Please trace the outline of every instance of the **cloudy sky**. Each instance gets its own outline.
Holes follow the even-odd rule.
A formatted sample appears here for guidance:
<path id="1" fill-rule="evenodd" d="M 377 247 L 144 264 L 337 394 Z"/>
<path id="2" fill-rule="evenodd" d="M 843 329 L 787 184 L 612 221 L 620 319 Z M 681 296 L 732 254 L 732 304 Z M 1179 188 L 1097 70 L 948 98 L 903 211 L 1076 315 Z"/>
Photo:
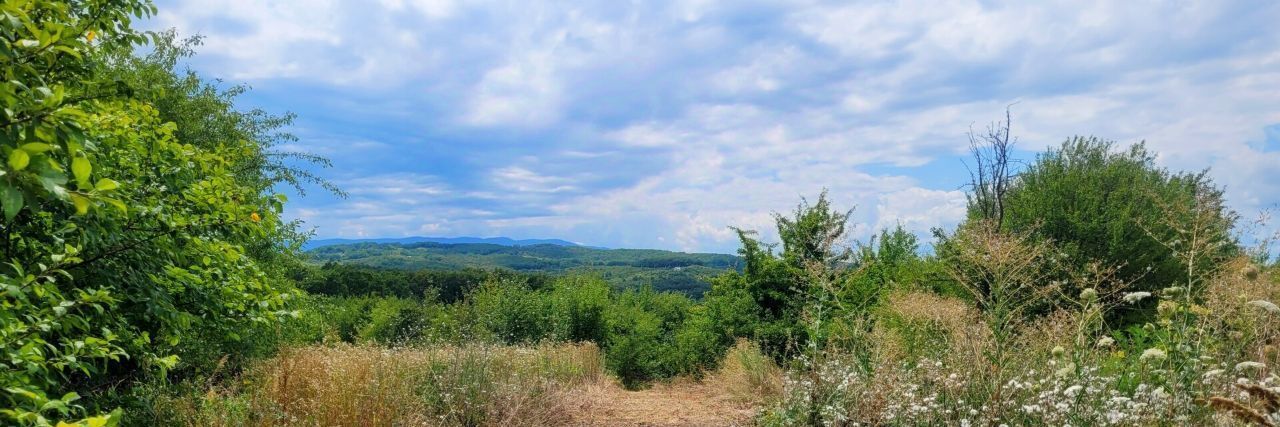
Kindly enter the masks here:
<path id="1" fill-rule="evenodd" d="M 967 130 L 1001 118 L 1011 103 L 1023 158 L 1075 134 L 1094 135 L 1127 143 L 1146 140 L 1164 166 L 1181 169 L 1211 168 L 1218 183 L 1226 186 L 1232 206 L 1249 216 L 1280 201 L 1280 1 L 1048 1 L 852 2 L 786 1 L 568 2 L 413 0 L 159 0 L 160 14 L 146 25 L 207 37 L 190 66 L 208 77 L 252 85 L 243 105 L 298 113 L 296 150 L 329 156 L 335 166 L 321 173 L 351 193 L 346 200 L 315 192 L 292 200 L 287 215 L 305 220 L 321 237 L 458 236 L 561 238 L 591 245 L 730 252 L 737 247 L 728 225 L 768 230 L 771 211 L 784 211 L 827 188 L 838 207 L 855 207 L 858 235 L 900 222 L 916 231 L 954 224 L 963 214 Z"/>

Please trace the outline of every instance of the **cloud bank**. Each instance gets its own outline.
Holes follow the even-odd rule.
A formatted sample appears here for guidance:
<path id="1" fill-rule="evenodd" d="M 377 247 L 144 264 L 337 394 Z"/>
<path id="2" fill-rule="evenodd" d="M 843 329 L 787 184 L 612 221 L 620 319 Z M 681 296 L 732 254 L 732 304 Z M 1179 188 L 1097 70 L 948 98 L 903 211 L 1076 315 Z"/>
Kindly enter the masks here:
<path id="1" fill-rule="evenodd" d="M 556 237 L 593 245 L 729 252 L 737 246 L 729 225 L 768 231 L 772 211 L 784 211 L 827 188 L 838 206 L 853 207 L 861 236 L 898 222 L 917 232 L 954 224 L 964 214 L 965 132 L 999 118 L 1011 103 L 1024 157 L 1079 133 L 1130 143 L 1145 140 L 1166 167 L 1195 170 L 1210 168 L 1234 207 L 1247 216 L 1280 201 L 1280 16 L 1280 4 L 1268 1 L 1180 2 L 945 2 L 691 1 L 642 3 L 413 0 L 345 1 L 165 0 L 149 25 L 207 37 L 191 66 L 207 76 L 250 83 L 255 89 L 245 101 L 271 110 L 299 112 L 297 149 L 330 156 L 337 166 L 325 173 L 353 194 L 346 201 L 320 195 L 294 201 L 287 213 L 314 226 L 321 237 L 444 235 Z"/>

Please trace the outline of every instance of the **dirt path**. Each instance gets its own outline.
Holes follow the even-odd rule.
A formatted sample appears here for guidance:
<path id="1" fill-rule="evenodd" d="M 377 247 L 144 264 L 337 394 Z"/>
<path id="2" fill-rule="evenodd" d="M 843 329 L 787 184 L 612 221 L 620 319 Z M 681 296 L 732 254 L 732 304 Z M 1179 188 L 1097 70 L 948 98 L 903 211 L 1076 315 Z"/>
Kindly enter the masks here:
<path id="1" fill-rule="evenodd" d="M 572 425 L 583 426 L 726 426 L 749 425 L 756 411 L 754 407 L 734 401 L 720 391 L 697 382 L 683 381 L 670 384 L 660 384 L 646 390 L 628 391 L 614 384 L 604 384 L 587 388 L 584 392 L 589 395 L 586 404 L 576 415 Z"/>

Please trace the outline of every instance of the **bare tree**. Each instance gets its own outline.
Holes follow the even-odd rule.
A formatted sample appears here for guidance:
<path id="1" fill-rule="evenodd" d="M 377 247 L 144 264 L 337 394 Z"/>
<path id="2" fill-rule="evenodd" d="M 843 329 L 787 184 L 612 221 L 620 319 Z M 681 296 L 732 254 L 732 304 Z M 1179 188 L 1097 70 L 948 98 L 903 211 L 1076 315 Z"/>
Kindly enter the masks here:
<path id="1" fill-rule="evenodd" d="M 970 207 L 976 209 L 983 219 L 993 222 L 998 229 L 1002 228 L 1005 211 L 1004 200 L 1014 176 L 1010 167 L 1011 160 L 1009 154 L 1017 139 L 1011 136 L 1011 111 L 1006 107 L 1006 121 L 990 123 L 985 134 L 978 135 L 971 128 L 968 134 L 970 142 L 970 151 L 973 156 L 975 164 L 969 167 L 971 178 L 969 199 Z"/>

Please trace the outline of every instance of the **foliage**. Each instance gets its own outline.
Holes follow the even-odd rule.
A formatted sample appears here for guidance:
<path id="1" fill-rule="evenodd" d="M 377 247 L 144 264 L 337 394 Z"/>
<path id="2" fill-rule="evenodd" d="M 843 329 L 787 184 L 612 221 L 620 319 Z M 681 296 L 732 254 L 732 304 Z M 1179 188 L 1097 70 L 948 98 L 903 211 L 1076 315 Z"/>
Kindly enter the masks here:
<path id="1" fill-rule="evenodd" d="M 515 246 L 478 243 L 452 244 L 424 242 L 407 244 L 387 243 L 360 243 L 319 247 L 308 252 L 316 261 L 366 265 L 394 270 L 427 271 L 511 270 L 527 274 L 549 274 L 580 273 L 600 276 L 619 289 L 649 286 L 661 291 L 677 291 L 698 299 L 707 289 L 705 279 L 740 265 L 740 261 L 733 255 L 671 252 L 658 250 L 610 249 L 546 244 Z M 404 298 L 414 295 L 398 294 Z"/>
<path id="2" fill-rule="evenodd" d="M 1219 264 L 1239 252 L 1229 233 L 1236 217 L 1222 204 L 1222 191 L 1209 180 L 1207 173 L 1172 173 L 1155 165 L 1153 156 L 1141 143 L 1120 151 L 1115 143 L 1094 138 L 1076 137 L 1042 154 L 1020 174 L 1007 195 L 1005 225 L 1010 232 L 1030 233 L 1040 239 L 1053 241 L 1071 266 L 1056 278 L 1065 279 L 1068 271 L 1081 271 L 1094 262 L 1118 268 L 1117 276 L 1138 291 L 1155 291 L 1185 278 L 1185 267 L 1176 259 L 1175 252 L 1160 242 L 1177 242 L 1177 231 L 1186 227 L 1191 217 L 1167 218 L 1173 207 L 1196 205 L 1201 198 L 1211 202 L 1213 211 L 1207 213 L 1220 219 L 1204 238 L 1222 242 L 1214 250 L 1202 254 L 1196 261 L 1198 268 Z M 1082 290 L 1068 282 L 1064 294 L 1073 295 Z"/>
<path id="3" fill-rule="evenodd" d="M 521 273 L 505 270 L 464 269 L 455 271 L 449 270 L 425 270 L 409 271 L 379 268 L 360 265 L 330 262 L 319 266 L 305 265 L 291 271 L 290 275 L 300 288 L 312 294 L 334 296 L 382 296 L 404 298 L 433 299 L 445 303 L 451 303 L 461 300 L 463 296 L 487 281 L 504 280 L 524 281 L 534 288 L 546 287 L 551 280 L 549 275 L 534 273 Z"/>
<path id="4" fill-rule="evenodd" d="M 575 407 L 571 390 L 598 384 L 603 376 L 600 350 L 591 344 L 571 344 L 513 347 L 473 344 L 469 345 L 390 349 L 376 346 L 320 346 L 289 349 L 271 359 L 258 361 L 235 382 L 148 390 L 149 425 L 250 426 L 303 426 L 400 425 L 532 426 L 565 424 Z"/>
<path id="5" fill-rule="evenodd" d="M 845 227 L 851 213 L 832 209 L 824 191 L 815 203 L 802 202 L 790 216 L 775 215 L 783 250 L 775 255 L 773 247 L 757 240 L 752 232 L 737 230 L 742 246 L 739 252 L 744 262 L 744 271 L 726 273 L 714 279 L 704 301 L 711 325 L 731 340 L 735 337 L 755 339 L 765 352 L 781 362 L 793 356 L 814 337 L 849 339 L 864 332 L 866 316 L 887 290 L 904 286 L 921 286 L 927 272 L 933 268 L 919 256 L 916 238 L 901 227 L 883 231 L 869 244 L 860 246 L 856 252 L 847 246 Z M 823 325 L 815 329 L 805 324 L 820 312 L 824 316 Z"/>
<path id="6" fill-rule="evenodd" d="M 287 315 L 288 294 L 279 274 L 292 255 L 285 243 L 300 236 L 279 218 L 285 198 L 271 191 L 276 182 L 289 182 L 286 165 L 264 161 L 273 142 L 268 135 L 288 121 L 234 112 L 235 91 L 220 93 L 174 90 L 174 85 L 199 83 L 195 76 L 173 77 L 172 39 L 155 38 L 157 57 L 123 61 L 146 36 L 130 28 L 131 20 L 156 13 L 147 1 L 37 1 L 6 1 L 0 9 L 0 64 L 7 82 L 0 91 L 0 146 L 5 162 L 0 178 L 4 241 L 0 245 L 9 264 L 0 271 L 4 294 L 0 303 L 0 341 L 6 353 L 0 364 L 5 421 L 40 425 L 106 410 L 107 401 L 88 401 L 89 412 L 72 402 L 80 395 L 96 397 L 139 376 L 210 368 L 226 354 L 249 356 L 276 320 Z M 90 425 L 118 421 L 118 414 L 85 419 Z"/>

